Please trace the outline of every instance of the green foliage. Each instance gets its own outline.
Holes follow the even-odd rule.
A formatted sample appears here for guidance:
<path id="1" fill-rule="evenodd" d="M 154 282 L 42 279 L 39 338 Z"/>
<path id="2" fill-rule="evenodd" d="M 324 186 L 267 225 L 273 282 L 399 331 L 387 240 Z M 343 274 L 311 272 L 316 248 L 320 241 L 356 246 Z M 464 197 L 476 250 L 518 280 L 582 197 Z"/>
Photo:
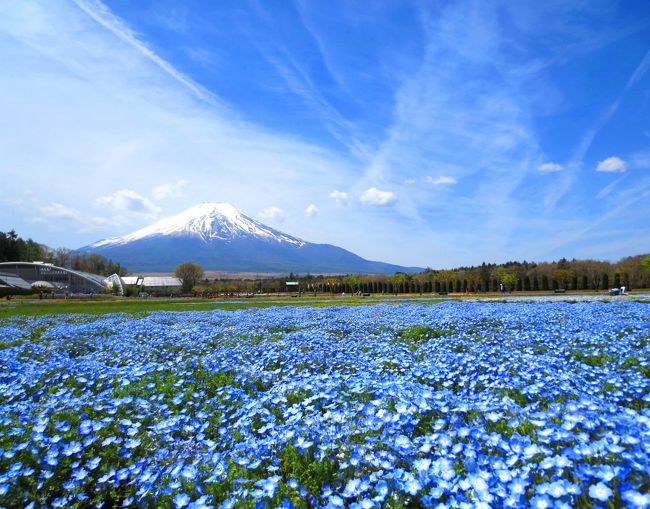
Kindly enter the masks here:
<path id="1" fill-rule="evenodd" d="M 207 311 L 216 309 L 231 310 L 254 308 L 264 308 L 274 306 L 309 306 L 318 307 L 341 306 L 356 306 L 377 305 L 377 301 L 353 298 L 343 300 L 338 298 L 311 300 L 288 299 L 284 300 L 272 298 L 256 300 L 250 299 L 244 302 L 218 301 L 211 299 L 129 299 L 109 297 L 100 298 L 65 300 L 58 300 L 26 303 L 16 300 L 0 306 L 0 319 L 12 316 L 34 316 L 64 314 L 85 314 L 126 313 L 134 315 L 157 311 Z M 409 300 L 382 303 L 382 305 L 398 305 Z M 437 299 L 424 302 L 430 306 L 444 301 Z"/>
<path id="2" fill-rule="evenodd" d="M 616 358 L 608 354 L 604 353 L 600 353 L 596 354 L 592 353 L 587 353 L 581 350 L 577 349 L 572 349 L 568 351 L 569 356 L 578 361 L 593 367 L 602 367 L 606 363 L 612 362 L 616 360 Z"/>
<path id="3" fill-rule="evenodd" d="M 551 275 L 554 280 L 557 281 L 561 288 L 566 288 L 568 282 L 572 280 L 575 274 L 572 270 L 560 268 L 553 271 Z"/>
<path id="4" fill-rule="evenodd" d="M 398 331 L 397 336 L 392 340 L 395 342 L 399 342 L 417 346 L 418 345 L 426 342 L 430 339 L 445 336 L 450 334 L 454 331 L 450 330 L 436 329 L 425 325 L 415 325 Z"/>
<path id="5" fill-rule="evenodd" d="M 0 232 L 0 262 L 11 261 L 23 261 L 27 262 L 40 261 L 45 261 L 58 266 L 69 267 L 75 270 L 106 276 L 116 273 L 124 276 L 127 272 L 126 268 L 98 254 L 92 253 L 70 256 L 70 251 L 66 249 L 51 250 L 46 246 L 29 239 L 23 239 L 14 231 Z"/>
<path id="6" fill-rule="evenodd" d="M 334 484 L 340 473 L 338 461 L 327 458 L 319 461 L 312 454 L 304 453 L 299 453 L 293 445 L 289 444 L 278 454 L 280 461 L 280 474 L 286 479 L 293 478 L 297 479 L 299 483 L 307 488 L 310 493 L 319 494 L 322 486 L 326 484 Z"/>
<path id="7" fill-rule="evenodd" d="M 642 259 L 640 263 L 644 271 L 649 272 L 650 272 L 650 255 L 648 255 L 643 258 Z"/>
<path id="8" fill-rule="evenodd" d="M 492 277 L 499 283 L 511 288 L 512 286 L 516 284 L 518 280 L 517 275 L 511 272 L 504 267 L 499 265 L 492 273 Z"/>
<path id="9" fill-rule="evenodd" d="M 126 286 L 124 289 L 124 297 L 132 297 L 137 296 L 138 292 L 137 288 L 133 286 Z"/>
<path id="10" fill-rule="evenodd" d="M 191 262 L 184 262 L 176 266 L 175 274 L 182 282 L 182 291 L 185 293 L 192 291 L 193 287 L 200 281 L 204 274 L 203 268 L 198 264 Z"/>
<path id="11" fill-rule="evenodd" d="M 43 260 L 46 256 L 46 248 L 31 239 L 25 240 L 19 237 L 15 231 L 13 230 L 7 232 L 0 232 L 0 262 L 7 261 L 28 261 Z"/>
<path id="12" fill-rule="evenodd" d="M 126 275 L 127 269 L 119 264 L 108 259 L 103 256 L 96 253 L 87 253 L 85 254 L 77 255 L 70 257 L 70 264 L 72 269 L 95 274 L 107 276 L 113 274 Z"/>

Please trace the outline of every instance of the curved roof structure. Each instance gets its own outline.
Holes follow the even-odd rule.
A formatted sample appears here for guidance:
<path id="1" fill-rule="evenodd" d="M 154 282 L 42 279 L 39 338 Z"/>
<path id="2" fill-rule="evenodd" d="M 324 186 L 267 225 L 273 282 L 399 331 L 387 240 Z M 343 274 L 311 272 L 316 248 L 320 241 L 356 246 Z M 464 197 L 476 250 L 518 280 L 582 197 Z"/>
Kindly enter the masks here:
<path id="1" fill-rule="evenodd" d="M 0 284 L 16 288 L 29 288 L 37 282 L 46 282 L 56 289 L 73 293 L 92 293 L 103 292 L 107 287 L 106 277 L 56 266 L 50 263 L 36 262 L 0 262 Z"/>

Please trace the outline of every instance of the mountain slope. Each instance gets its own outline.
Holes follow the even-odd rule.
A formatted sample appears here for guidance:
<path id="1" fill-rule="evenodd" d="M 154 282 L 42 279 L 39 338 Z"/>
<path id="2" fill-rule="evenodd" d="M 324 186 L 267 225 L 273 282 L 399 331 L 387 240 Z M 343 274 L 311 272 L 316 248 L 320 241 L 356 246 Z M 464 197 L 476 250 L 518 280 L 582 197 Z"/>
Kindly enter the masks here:
<path id="1" fill-rule="evenodd" d="M 162 220 L 124 236 L 105 239 L 79 249 L 83 253 L 96 252 L 122 264 L 132 271 L 152 271 L 170 272 L 180 262 L 190 260 L 200 264 L 205 269 L 238 272 L 357 273 L 393 273 L 399 271 L 415 272 L 422 269 L 415 267 L 407 267 L 366 260 L 344 249 L 329 244 L 313 244 L 273 229 L 241 213 L 231 205 L 222 203 L 202 203 L 176 215 Z"/>

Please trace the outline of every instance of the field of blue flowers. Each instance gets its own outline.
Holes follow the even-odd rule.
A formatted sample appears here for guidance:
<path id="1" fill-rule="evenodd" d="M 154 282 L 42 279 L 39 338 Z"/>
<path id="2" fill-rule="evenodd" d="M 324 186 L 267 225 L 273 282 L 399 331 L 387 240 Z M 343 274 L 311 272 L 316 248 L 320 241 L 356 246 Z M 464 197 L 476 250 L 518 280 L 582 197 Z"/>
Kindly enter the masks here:
<path id="1" fill-rule="evenodd" d="M 650 304 L 639 302 L 468 303 L 452 301 L 434 305 L 416 304 L 316 308 L 294 307 L 202 312 L 57 316 L 7 319 L 0 323 L 0 507 L 357 507 L 650 507 Z"/>

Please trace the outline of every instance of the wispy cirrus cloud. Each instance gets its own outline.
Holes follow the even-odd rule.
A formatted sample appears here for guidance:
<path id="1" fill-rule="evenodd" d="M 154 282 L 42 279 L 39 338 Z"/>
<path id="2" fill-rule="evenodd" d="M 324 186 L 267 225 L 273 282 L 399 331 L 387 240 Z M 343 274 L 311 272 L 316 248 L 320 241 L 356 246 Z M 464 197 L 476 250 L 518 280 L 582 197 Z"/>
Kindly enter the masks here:
<path id="1" fill-rule="evenodd" d="M 350 161 L 337 153 L 282 132 L 274 132 L 237 117 L 212 94 L 157 55 L 146 42 L 100 2 L 48 3 L 0 5 L 0 35 L 0 50 L 4 70 L 0 85 L 0 107 L 9 119 L 30 119 L 38 111 L 39 122 L 0 123 L 0 167 L 12 169 L 6 191 L 16 193 L 28 187 L 40 196 L 65 195 L 86 215 L 96 208 L 96 196 L 101 196 L 99 203 L 130 218 L 116 225 L 114 220 L 97 229 L 105 236 L 127 233 L 129 229 L 143 226 L 153 214 L 178 212 L 178 208 L 164 209 L 132 189 L 151 189 L 151 182 L 164 182 L 151 190 L 153 199 L 179 198 L 178 187 L 184 187 L 185 202 L 174 201 L 176 207 L 190 206 L 195 201 L 230 201 L 243 210 L 256 209 L 258 203 L 293 195 L 298 187 L 305 196 L 349 182 L 355 170 Z M 97 238 L 70 235 L 71 248 Z M 115 188 L 114 182 L 129 182 L 118 194 L 103 192 Z M 291 231 L 304 235 L 304 223 L 297 221 Z M 72 187 L 50 175 L 66 175 L 65 181 L 80 183 Z M 243 190 L 242 179 L 250 183 Z"/>
<path id="2" fill-rule="evenodd" d="M 105 4 L 98 0 L 72 0 L 78 7 L 99 24 L 118 38 L 130 46 L 172 78 L 190 91 L 199 99 L 217 107 L 223 106 L 214 94 L 184 74 L 180 72 L 171 64 L 151 49 L 119 18 L 112 13 Z"/>
<path id="3" fill-rule="evenodd" d="M 300 0 L 268 8 L 259 2 L 248 3 L 245 17 L 240 7 L 166 9 L 162 20 L 151 5 L 78 0 L 0 3 L 0 110 L 7 122 L 0 122 L 0 171 L 9 196 L 31 188 L 47 209 L 33 208 L 53 224 L 66 225 L 70 247 L 93 240 L 76 234 L 84 218 L 98 213 L 93 198 L 102 196 L 113 223 L 100 228 L 102 236 L 120 234 L 149 222 L 154 209 L 133 196 L 114 196 L 114 190 L 132 191 L 167 215 L 198 201 L 228 201 L 245 211 L 258 211 L 265 203 L 283 206 L 283 230 L 302 237 L 341 245 L 367 257 L 421 265 L 477 261 L 476 239 L 499 238 L 499 242 L 482 243 L 481 257 L 495 262 L 505 255 L 529 259 L 572 254 L 549 251 L 546 240 L 559 230 L 570 240 L 573 231 L 594 232 L 590 225 L 598 220 L 612 232 L 639 211 L 605 212 L 630 189 L 643 183 L 647 146 L 631 136 L 622 116 L 648 106 L 642 96 L 650 64 L 650 52 L 640 44 L 647 33 L 647 21 L 619 7 L 574 3 L 495 3 L 466 0 L 435 6 L 399 2 L 316 6 Z M 608 86 L 576 92 L 576 77 L 601 72 L 613 41 L 630 68 L 608 76 Z M 596 145 L 623 158 L 628 170 L 618 180 L 594 171 L 603 153 L 594 154 Z M 312 213 L 297 196 L 317 200 L 327 221 L 304 219 Z M 0 216 L 14 218 L 19 228 L 22 215 L 11 214 L 0 198 Z M 612 136 L 613 119 L 620 120 L 621 134 Z M 455 248 L 442 255 L 438 247 L 442 242 Z M 634 207 L 648 211 L 641 200 Z M 559 64 L 566 72 L 553 72 Z"/>

